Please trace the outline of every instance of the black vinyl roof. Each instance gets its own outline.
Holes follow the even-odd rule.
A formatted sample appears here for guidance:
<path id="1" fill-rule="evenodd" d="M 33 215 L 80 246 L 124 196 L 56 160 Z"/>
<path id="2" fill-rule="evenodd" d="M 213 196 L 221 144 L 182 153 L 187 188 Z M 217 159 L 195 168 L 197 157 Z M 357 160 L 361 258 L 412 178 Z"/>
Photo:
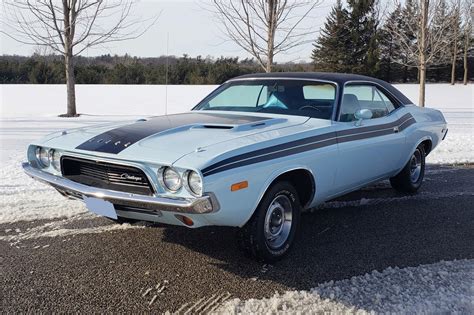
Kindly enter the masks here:
<path id="1" fill-rule="evenodd" d="M 375 83 L 381 86 L 394 96 L 404 105 L 413 104 L 408 98 L 392 85 L 385 81 L 364 75 L 340 73 L 320 72 L 276 72 L 272 73 L 260 73 L 243 75 L 233 79 L 251 79 L 258 78 L 262 79 L 269 78 L 283 78 L 319 80 L 331 81 L 336 83 L 340 86 L 343 87 L 346 82 L 353 81 L 362 81 Z"/>

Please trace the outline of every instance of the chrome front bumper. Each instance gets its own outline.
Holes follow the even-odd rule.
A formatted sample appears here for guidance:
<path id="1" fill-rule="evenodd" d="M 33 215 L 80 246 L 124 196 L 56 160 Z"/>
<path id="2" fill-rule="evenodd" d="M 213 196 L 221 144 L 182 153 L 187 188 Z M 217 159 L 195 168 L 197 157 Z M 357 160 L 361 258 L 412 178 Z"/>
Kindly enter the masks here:
<path id="1" fill-rule="evenodd" d="M 180 213 L 201 214 L 215 212 L 219 210 L 219 205 L 216 199 L 211 195 L 207 195 L 197 198 L 172 198 L 168 197 L 140 195 L 117 191 L 108 190 L 89 186 L 71 181 L 71 180 L 42 171 L 34 167 L 28 163 L 23 163 L 22 166 L 26 174 L 37 180 L 50 185 L 66 196 L 78 199 L 82 199 L 84 196 L 97 198 L 105 200 L 117 205 L 136 208 L 153 211 L 167 211 Z"/>

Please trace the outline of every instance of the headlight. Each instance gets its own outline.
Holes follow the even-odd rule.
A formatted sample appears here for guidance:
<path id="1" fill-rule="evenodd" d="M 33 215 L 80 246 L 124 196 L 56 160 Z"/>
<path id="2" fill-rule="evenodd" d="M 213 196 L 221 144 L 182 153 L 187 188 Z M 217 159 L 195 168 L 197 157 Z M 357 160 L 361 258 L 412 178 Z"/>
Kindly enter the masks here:
<path id="1" fill-rule="evenodd" d="M 44 168 L 49 167 L 50 163 L 49 157 L 49 153 L 48 149 L 41 147 L 37 147 L 36 150 L 36 157 L 40 165 L 40 166 Z"/>
<path id="2" fill-rule="evenodd" d="M 201 177 L 197 172 L 193 171 L 188 171 L 187 174 L 187 187 L 189 188 L 190 192 L 196 195 L 201 196 L 202 194 L 202 181 Z"/>
<path id="3" fill-rule="evenodd" d="M 161 175 L 162 181 L 165 187 L 166 188 L 171 191 L 174 192 L 178 191 L 182 186 L 182 181 L 180 176 L 179 173 L 172 168 L 170 167 L 166 167 L 162 169 L 162 171 Z"/>
<path id="4" fill-rule="evenodd" d="M 60 165 L 60 161 L 61 155 L 59 151 L 51 149 L 49 152 L 49 156 L 50 162 L 54 169 L 58 171 L 61 171 Z"/>

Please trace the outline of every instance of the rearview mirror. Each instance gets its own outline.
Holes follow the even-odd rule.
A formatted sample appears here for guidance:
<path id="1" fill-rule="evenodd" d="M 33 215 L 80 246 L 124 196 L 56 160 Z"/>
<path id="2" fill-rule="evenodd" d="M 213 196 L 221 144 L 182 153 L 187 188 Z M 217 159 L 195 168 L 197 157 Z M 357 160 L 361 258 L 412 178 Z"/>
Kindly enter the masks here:
<path id="1" fill-rule="evenodd" d="M 356 119 L 357 120 L 356 123 L 357 126 L 360 126 L 363 119 L 364 120 L 371 119 L 373 116 L 373 114 L 371 110 L 367 109 L 360 109 L 355 112 L 354 116 Z"/>

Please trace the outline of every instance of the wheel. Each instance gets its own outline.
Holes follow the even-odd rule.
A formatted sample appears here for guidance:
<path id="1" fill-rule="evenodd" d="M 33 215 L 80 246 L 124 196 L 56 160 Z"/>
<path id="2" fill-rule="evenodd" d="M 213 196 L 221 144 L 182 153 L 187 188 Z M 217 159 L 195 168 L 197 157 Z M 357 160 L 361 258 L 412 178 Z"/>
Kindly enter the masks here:
<path id="1" fill-rule="evenodd" d="M 238 233 L 238 239 L 240 247 L 254 258 L 260 261 L 273 262 L 282 258 L 290 250 L 299 225 L 301 211 L 301 207 L 297 193 L 294 187 L 288 182 L 284 181 L 280 181 L 270 187 L 262 199 L 250 220 L 246 224 Z"/>
<path id="2" fill-rule="evenodd" d="M 393 188 L 401 192 L 410 193 L 415 193 L 421 186 L 423 181 L 425 168 L 425 152 L 423 146 L 419 146 L 415 151 L 408 162 L 405 166 L 400 173 L 390 179 L 390 182 Z"/>

